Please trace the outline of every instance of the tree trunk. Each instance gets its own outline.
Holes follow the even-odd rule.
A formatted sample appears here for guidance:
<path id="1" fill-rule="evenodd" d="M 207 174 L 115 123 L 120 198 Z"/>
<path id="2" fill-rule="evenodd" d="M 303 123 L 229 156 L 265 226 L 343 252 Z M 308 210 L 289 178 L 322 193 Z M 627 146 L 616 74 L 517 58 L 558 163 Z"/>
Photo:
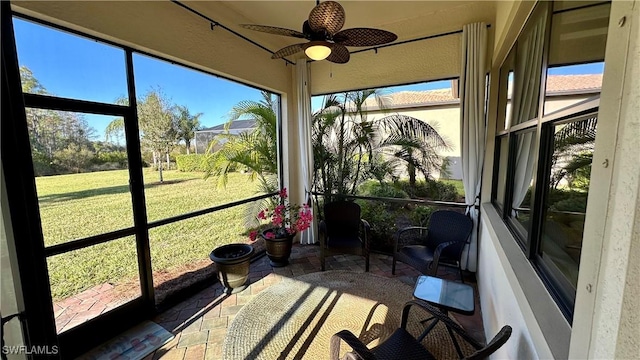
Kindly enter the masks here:
<path id="1" fill-rule="evenodd" d="M 156 152 L 154 151 L 152 151 L 153 161 L 153 166 L 156 167 L 157 167 L 157 159 Z"/>
<path id="2" fill-rule="evenodd" d="M 170 158 L 168 150 L 168 148 L 166 154 L 167 169 L 170 169 Z"/>
<path id="3" fill-rule="evenodd" d="M 185 139 L 186 147 L 187 155 L 191 154 L 190 153 L 190 141 L 186 140 Z"/>
<path id="4" fill-rule="evenodd" d="M 415 194 L 416 178 L 416 169 L 414 165 L 410 164 L 408 164 L 407 168 L 409 177 L 409 181 L 410 187 L 414 192 Z"/>
<path id="5" fill-rule="evenodd" d="M 160 159 L 158 162 L 158 163 L 159 180 L 162 184 L 163 180 L 163 163 Z"/>

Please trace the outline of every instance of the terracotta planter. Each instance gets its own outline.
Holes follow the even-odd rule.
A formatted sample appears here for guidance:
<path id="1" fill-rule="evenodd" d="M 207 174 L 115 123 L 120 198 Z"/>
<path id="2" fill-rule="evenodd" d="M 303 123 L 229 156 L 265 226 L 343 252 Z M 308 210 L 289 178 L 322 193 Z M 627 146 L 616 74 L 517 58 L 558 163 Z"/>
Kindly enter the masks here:
<path id="1" fill-rule="evenodd" d="M 276 267 L 281 267 L 285 266 L 289 264 L 288 260 L 291 253 L 293 239 L 296 233 L 285 236 L 287 237 L 271 238 L 267 238 L 266 234 L 273 231 L 273 229 L 267 229 L 262 232 L 261 235 L 265 242 L 266 252 L 268 257 L 270 261 L 271 266 Z"/>
<path id="2" fill-rule="evenodd" d="M 250 260 L 254 250 L 250 244 L 230 244 L 221 246 L 215 249 L 211 252 L 209 257 L 216 265 L 219 280 L 225 288 L 225 293 L 230 294 L 236 293 L 242 291 L 247 287 L 246 283 L 248 278 L 250 266 Z"/>

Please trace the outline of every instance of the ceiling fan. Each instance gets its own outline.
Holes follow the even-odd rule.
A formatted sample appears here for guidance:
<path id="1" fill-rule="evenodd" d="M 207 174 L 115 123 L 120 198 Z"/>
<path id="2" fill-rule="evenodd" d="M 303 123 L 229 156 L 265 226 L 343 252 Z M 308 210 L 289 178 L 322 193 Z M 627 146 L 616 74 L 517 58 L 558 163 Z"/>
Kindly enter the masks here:
<path id="1" fill-rule="evenodd" d="M 273 60 L 292 55 L 303 50 L 307 56 L 313 60 L 326 60 L 336 63 L 345 63 L 349 61 L 350 54 L 346 46 L 375 46 L 392 42 L 397 39 L 397 35 L 385 30 L 370 28 L 354 28 L 341 30 L 345 22 L 345 11 L 339 3 L 332 1 L 325 1 L 317 5 L 311 10 L 308 20 L 304 21 L 301 32 L 285 28 L 261 25 L 247 24 L 241 24 L 244 28 L 272 34 L 295 37 L 310 40 L 306 42 L 287 46 L 277 51 L 272 56 Z"/>

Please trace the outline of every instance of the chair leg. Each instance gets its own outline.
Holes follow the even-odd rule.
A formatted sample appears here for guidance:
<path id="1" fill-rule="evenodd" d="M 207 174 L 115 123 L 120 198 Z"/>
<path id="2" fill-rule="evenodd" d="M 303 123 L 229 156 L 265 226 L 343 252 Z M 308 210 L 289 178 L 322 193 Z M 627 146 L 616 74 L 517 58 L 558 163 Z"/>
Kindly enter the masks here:
<path id="1" fill-rule="evenodd" d="M 365 256 L 365 272 L 369 272 L 370 256 L 369 252 L 367 252 Z"/>
<path id="2" fill-rule="evenodd" d="M 325 271 L 325 255 L 323 251 L 321 250 L 320 258 L 321 266 L 321 271 Z"/>
<path id="3" fill-rule="evenodd" d="M 392 264 L 392 275 L 395 275 L 396 269 L 396 261 L 397 261 L 394 253 Z"/>

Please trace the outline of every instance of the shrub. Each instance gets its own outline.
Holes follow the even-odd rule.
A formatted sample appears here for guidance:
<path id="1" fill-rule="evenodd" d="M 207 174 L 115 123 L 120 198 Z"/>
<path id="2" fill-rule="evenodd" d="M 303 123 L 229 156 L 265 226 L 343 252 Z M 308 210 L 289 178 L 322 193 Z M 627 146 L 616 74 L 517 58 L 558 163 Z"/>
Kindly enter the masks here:
<path id="1" fill-rule="evenodd" d="M 387 183 L 382 183 L 375 181 L 369 181 L 361 185 L 357 194 L 363 196 L 378 197 L 391 198 L 408 199 L 409 195 L 404 191 L 398 188 L 391 184 Z M 385 204 L 387 211 L 396 210 L 406 205 L 402 203 L 395 203 L 391 202 Z"/>
<path id="2" fill-rule="evenodd" d="M 582 193 L 570 192 L 566 198 L 554 202 L 551 206 L 551 210 L 562 211 L 576 212 L 581 213 L 586 213 L 587 197 L 587 193 Z"/>
<path id="3" fill-rule="evenodd" d="M 356 200 L 361 208 L 361 218 L 366 220 L 370 224 L 371 228 L 369 234 L 369 238 L 371 249 L 387 253 L 392 253 L 394 241 L 393 237 L 397 229 L 395 223 L 398 216 L 398 212 L 392 210 L 384 203 L 378 201 Z"/>
<path id="4" fill-rule="evenodd" d="M 177 155 L 176 158 L 177 170 L 184 172 L 202 172 L 206 171 L 206 163 L 207 159 L 205 154 L 191 154 L 187 155 L 183 154 L 184 155 Z"/>
<path id="5" fill-rule="evenodd" d="M 386 182 L 381 183 L 377 181 L 373 180 L 369 180 L 360 185 L 358 188 L 357 194 L 363 196 L 379 197 L 396 198 L 409 198 L 409 195 L 402 189 L 393 185 L 393 184 Z"/>
<path id="6" fill-rule="evenodd" d="M 412 210 L 410 214 L 410 219 L 413 225 L 427 227 L 429 219 L 433 212 L 436 211 L 436 208 L 429 206 L 418 206 Z"/>
<path id="7" fill-rule="evenodd" d="M 97 154 L 93 160 L 94 164 L 98 165 L 105 164 L 118 164 L 119 168 L 126 168 L 128 161 L 127 155 L 125 151 L 109 151 L 107 152 L 101 152 Z"/>
<path id="8" fill-rule="evenodd" d="M 397 188 L 403 189 L 406 193 L 411 194 L 415 197 L 420 198 L 425 198 L 436 201 L 456 201 L 459 196 L 456 188 L 453 184 L 449 184 L 442 182 L 428 179 L 430 180 L 416 182 L 415 188 L 412 188 L 407 180 L 398 181 L 396 184 Z"/>
<path id="9" fill-rule="evenodd" d="M 40 176 L 55 175 L 55 167 L 53 163 L 53 160 L 44 153 L 36 148 L 32 149 L 32 155 L 34 171 L 35 176 Z"/>

